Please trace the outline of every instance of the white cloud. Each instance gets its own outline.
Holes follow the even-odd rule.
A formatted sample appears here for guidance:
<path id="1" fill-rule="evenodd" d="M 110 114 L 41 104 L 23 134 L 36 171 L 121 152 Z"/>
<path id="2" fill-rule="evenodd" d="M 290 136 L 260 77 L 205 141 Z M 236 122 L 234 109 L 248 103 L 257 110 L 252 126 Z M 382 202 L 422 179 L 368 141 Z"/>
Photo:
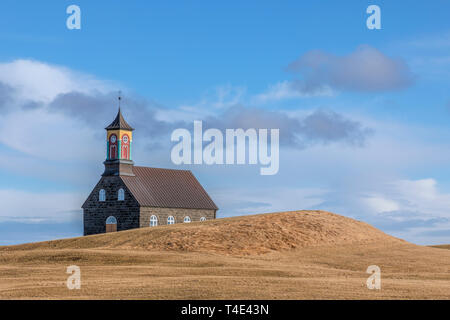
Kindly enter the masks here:
<path id="1" fill-rule="evenodd" d="M 357 217 L 363 221 L 373 215 L 383 216 L 388 212 L 412 211 L 421 217 L 449 217 L 450 196 L 439 188 L 435 177 L 428 173 L 427 168 L 437 168 L 445 166 L 450 162 L 450 153 L 447 149 L 446 129 L 417 127 L 377 121 L 371 118 L 360 121 L 376 130 L 364 148 L 353 148 L 340 144 L 316 144 L 307 149 L 283 148 L 280 154 L 280 173 L 268 182 L 260 177 L 257 169 L 221 167 L 213 169 L 203 167 L 189 168 L 213 177 L 209 190 L 221 209 L 218 214 L 241 214 L 319 208 Z M 39 193 L 11 190 L 0 190 L 0 199 L 5 203 L 0 214 L 0 218 L 24 218 L 49 219 L 65 217 L 70 210 L 78 210 L 88 192 L 100 175 L 105 151 L 102 127 L 89 127 L 82 119 L 68 113 L 47 107 L 47 103 L 60 94 L 75 91 L 86 92 L 108 90 L 108 83 L 62 68 L 31 61 L 18 61 L 8 64 L 0 64 L 0 81 L 15 89 L 16 101 L 40 101 L 42 105 L 32 108 L 14 109 L 0 115 L 0 144 L 0 165 L 9 172 L 27 177 L 37 177 L 58 182 L 62 185 L 82 185 L 86 192 L 62 193 Z M 245 89 L 226 86 L 202 97 L 201 102 L 158 112 L 157 117 L 160 121 L 173 122 L 215 116 L 244 100 Z M 168 166 L 168 150 L 152 150 L 142 141 L 152 135 L 140 130 L 136 134 L 136 161 L 143 165 Z M 298 93 L 290 91 L 289 82 L 282 82 L 269 89 L 262 100 L 293 98 L 300 97 Z M 256 121 L 266 114 L 273 121 L 273 114 L 260 112 L 256 109 L 247 115 L 252 121 Z M 149 117 L 148 113 L 139 113 L 140 107 L 136 107 L 134 114 L 143 124 Z M 420 175 L 429 179 L 413 180 L 408 178 L 408 170 L 416 176 Z M 310 114 L 312 110 L 302 110 L 301 119 Z M 6 152 L 4 145 L 15 151 L 13 155 Z M 89 115 L 91 104 L 83 111 Z M 283 125 L 284 130 L 292 131 L 290 127 Z M 71 111 L 77 112 L 76 102 Z M 240 185 L 235 190 L 229 185 Z M 7 77 L 6 72 L 11 72 L 12 78 Z M 37 81 L 36 74 L 43 76 Z M 31 66 L 27 73 L 25 66 Z M 348 116 L 354 120 L 354 114 Z"/>
<path id="2" fill-rule="evenodd" d="M 440 192 L 437 187 L 437 183 L 434 179 L 428 178 L 429 179 L 411 180 L 402 180 L 393 182 L 390 188 L 392 197 L 396 198 L 401 205 L 400 210 L 422 212 L 427 215 L 439 217 L 446 217 L 450 218 L 450 194 Z"/>
<path id="3" fill-rule="evenodd" d="M 206 116 L 212 116 L 216 114 L 215 110 L 193 106 L 186 105 L 182 105 L 177 108 L 169 109 L 160 109 L 156 110 L 155 119 L 159 121 L 162 121 L 170 123 L 174 123 L 183 121 L 188 122 L 193 122 L 194 120 L 198 120 L 202 119 Z"/>
<path id="4" fill-rule="evenodd" d="M 396 211 L 407 212 L 414 212 L 422 218 L 433 217 L 446 217 L 450 218 L 450 194 L 440 192 L 437 187 L 437 183 L 434 179 L 428 178 L 427 179 L 411 180 L 399 180 L 386 183 L 377 193 L 362 197 L 362 201 L 368 208 L 372 212 L 377 214 Z"/>
<path id="5" fill-rule="evenodd" d="M 319 50 L 312 50 L 307 52 L 289 65 L 288 70 L 299 74 L 302 78 L 295 83 L 297 90 L 304 93 L 319 92 L 328 86 L 336 90 L 341 90 L 361 92 L 379 92 L 403 89 L 408 87 L 414 83 L 414 76 L 411 72 L 407 64 L 401 59 L 388 57 L 380 51 L 368 45 L 361 45 L 355 51 L 343 56 L 338 56 Z"/>
<path id="6" fill-rule="evenodd" d="M 221 215 L 232 216 L 237 215 L 269 212 L 290 211 L 295 210 L 310 209 L 318 206 L 323 203 L 328 190 L 317 188 L 286 188 L 282 187 L 264 188 L 253 188 L 244 188 L 222 189 L 211 192 L 213 198 L 219 207 L 226 208 L 220 212 Z"/>
<path id="7" fill-rule="evenodd" d="M 89 75 L 73 71 L 67 68 L 48 64 L 31 60 L 17 60 L 7 63 L 0 63 L 0 82 L 7 84 L 18 92 L 16 98 L 20 99 L 20 103 L 28 100 L 49 103 L 59 94 L 75 91 L 86 93 L 96 91 L 104 92 L 109 91 L 112 87 L 112 83 L 101 81 Z"/>
<path id="8" fill-rule="evenodd" d="M 203 119 L 209 116 L 213 116 L 222 111 L 230 107 L 243 103 L 245 99 L 246 89 L 245 87 L 226 85 L 221 86 L 217 86 L 212 90 L 205 92 L 198 102 L 190 104 L 182 104 L 174 108 L 157 109 L 155 116 L 156 120 L 163 121 L 170 123 L 181 122 L 179 121 L 191 122 Z"/>
<path id="9" fill-rule="evenodd" d="M 87 183 L 92 184 L 91 179 L 87 178 L 92 172 L 88 169 L 93 166 L 93 161 L 99 161 L 99 166 L 105 153 L 105 147 L 98 134 L 101 128 L 93 128 L 89 126 L 70 115 L 59 113 L 49 109 L 47 103 L 60 94 L 73 91 L 90 92 L 100 92 L 108 90 L 110 86 L 108 82 L 98 80 L 91 76 L 75 72 L 66 68 L 30 60 L 17 60 L 9 63 L 0 63 L 0 84 L 5 85 L 3 94 L 9 97 L 1 107 L 0 120 L 0 163 L 4 171 L 11 175 L 16 175 L 22 179 L 41 178 L 44 185 L 50 181 L 73 186 Z M 26 201 L 28 196 L 32 197 L 32 193 L 25 193 L 21 195 L 24 200 L 18 202 L 18 208 Z M 35 211 L 24 208 L 23 213 L 26 217 Z M 15 215 L 20 216 L 17 210 L 13 210 Z M 7 182 L 0 187 L 9 187 Z M 13 197 L 16 201 L 20 197 Z"/>
<path id="10" fill-rule="evenodd" d="M 236 105 L 236 104 L 240 103 L 246 92 L 246 88 L 245 87 L 226 85 L 224 86 L 220 86 L 216 87 L 214 92 L 211 106 L 217 109 L 221 109 Z"/>
<path id="11" fill-rule="evenodd" d="M 61 114 L 49 113 L 43 109 L 34 109 L 32 110 L 22 110 L 10 113 L 7 113 L 0 117 L 1 126 L 0 127 L 0 143 L 18 151 L 47 160 L 65 160 L 74 159 L 93 160 L 101 154 L 100 141 L 94 139 L 95 130 L 89 128 L 77 121 L 69 118 Z"/>
<path id="12" fill-rule="evenodd" d="M 400 209 L 400 207 L 397 202 L 394 201 L 389 199 L 384 198 L 380 196 L 369 196 L 365 198 L 363 198 L 363 201 L 370 211 L 373 211 L 378 213 L 383 212 L 385 212 L 396 211 Z"/>
<path id="13" fill-rule="evenodd" d="M 252 99 L 252 103 L 265 103 L 273 101 L 277 101 L 289 99 L 294 99 L 311 97 L 316 96 L 332 96 L 336 93 L 328 86 L 324 86 L 317 90 L 313 92 L 305 92 L 297 90 L 295 86 L 292 82 L 288 81 L 277 82 L 275 85 L 270 85 L 267 91 L 263 93 L 255 95 Z"/>
<path id="14" fill-rule="evenodd" d="M 0 199 L 2 199 L 2 207 L 0 211 L 0 220 L 4 221 L 6 220 L 38 222 L 51 220 L 53 222 L 73 220 L 75 218 L 80 218 L 80 205 L 84 200 L 80 194 L 74 193 L 51 193 L 29 192 L 17 190 L 0 189 Z"/>

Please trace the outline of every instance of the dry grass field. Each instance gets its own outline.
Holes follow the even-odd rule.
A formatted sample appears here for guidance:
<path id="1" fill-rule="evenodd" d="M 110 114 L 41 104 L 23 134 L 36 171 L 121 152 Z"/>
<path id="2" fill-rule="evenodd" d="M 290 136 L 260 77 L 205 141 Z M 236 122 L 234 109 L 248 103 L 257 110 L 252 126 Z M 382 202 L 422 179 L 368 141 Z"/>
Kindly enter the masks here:
<path id="1" fill-rule="evenodd" d="M 444 248 L 418 246 L 390 236 L 364 223 L 323 211 L 297 211 L 222 219 L 197 223 L 171 225 L 77 238 L 5 247 L 0 247 L 0 299 L 450 299 L 450 251 Z M 81 267 L 81 290 L 68 290 L 66 286 L 66 268 L 72 264 Z M 369 290 L 366 286 L 368 265 L 377 265 L 381 268 L 382 290 Z"/>

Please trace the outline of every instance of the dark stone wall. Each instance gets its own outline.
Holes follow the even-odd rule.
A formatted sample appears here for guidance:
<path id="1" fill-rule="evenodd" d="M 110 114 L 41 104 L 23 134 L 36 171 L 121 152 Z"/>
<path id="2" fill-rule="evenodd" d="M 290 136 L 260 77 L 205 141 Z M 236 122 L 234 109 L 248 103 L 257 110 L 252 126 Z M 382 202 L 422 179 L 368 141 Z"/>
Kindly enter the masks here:
<path id="1" fill-rule="evenodd" d="M 83 211 L 84 235 L 88 235 L 101 233 L 105 233 L 106 229 L 106 219 L 110 216 L 114 216 L 117 220 L 117 231 L 139 228 L 140 224 L 139 217 L 140 210 L 139 205 L 128 190 L 119 176 L 104 176 L 99 181 L 83 206 Z M 118 201 L 118 189 L 123 188 L 125 192 L 125 201 Z M 106 201 L 102 202 L 99 201 L 99 190 L 103 188 L 106 192 Z"/>

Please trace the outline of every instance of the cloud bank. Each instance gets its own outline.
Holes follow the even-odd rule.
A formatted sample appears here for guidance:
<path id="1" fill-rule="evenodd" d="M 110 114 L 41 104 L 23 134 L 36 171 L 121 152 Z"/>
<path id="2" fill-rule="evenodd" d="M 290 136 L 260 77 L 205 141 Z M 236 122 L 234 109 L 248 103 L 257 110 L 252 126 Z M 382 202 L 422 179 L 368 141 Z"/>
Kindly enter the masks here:
<path id="1" fill-rule="evenodd" d="M 392 58 L 387 56 L 380 51 L 368 45 L 361 45 L 353 52 L 347 55 L 339 56 L 319 50 L 308 51 L 297 59 L 288 65 L 287 70 L 298 75 L 302 78 L 294 81 L 292 85 L 298 92 L 305 94 L 315 94 L 329 88 L 341 91 L 366 92 L 379 92 L 405 89 L 414 83 L 414 76 L 405 62 L 398 58 Z"/>
<path id="2" fill-rule="evenodd" d="M 326 110 L 316 110 L 303 117 L 292 117 L 283 112 L 277 111 L 271 111 L 254 108 L 246 108 L 242 106 L 234 106 L 222 114 L 216 117 L 209 117 L 205 121 L 207 127 L 218 128 L 224 130 L 227 128 L 240 128 L 245 129 L 254 128 L 280 129 L 280 141 L 282 145 L 288 146 L 302 149 L 317 144 L 342 143 L 356 147 L 360 147 L 364 145 L 369 137 L 373 133 L 372 129 L 364 127 L 361 123 L 349 119 L 342 115 L 332 111 Z"/>
<path id="3" fill-rule="evenodd" d="M 371 222 L 388 230 L 389 226 L 395 230 L 396 235 L 411 239 L 443 239 L 442 233 L 450 228 L 448 218 L 449 195 L 439 190 L 436 180 L 427 178 L 416 180 L 399 179 L 396 175 L 407 163 L 412 168 L 438 163 L 445 156 L 441 144 L 419 144 L 416 129 L 383 127 L 372 120 L 370 127 L 348 115 L 327 109 L 297 107 L 298 111 L 249 107 L 242 100 L 243 90 L 220 90 L 215 103 L 210 96 L 194 107 L 182 106 L 168 107 L 127 93 L 123 101 L 123 111 L 127 119 L 136 129 L 135 157 L 138 164 L 166 167 L 171 167 L 169 152 L 171 145 L 169 137 L 174 128 L 191 128 L 193 119 L 203 120 L 206 127 L 225 128 L 279 128 L 283 151 L 279 174 L 264 181 L 259 175 L 253 175 L 252 167 L 190 167 L 205 185 L 221 208 L 220 216 L 298 209 L 325 209 Z M 7 220 L 41 223 L 71 221 L 80 214 L 79 207 L 101 174 L 105 152 L 103 128 L 113 119 L 117 111 L 117 87 L 108 82 L 61 67 L 34 61 L 18 61 L 0 64 L 0 69 L 11 75 L 0 74 L 0 155 L 0 174 L 6 174 L 24 188 L 13 189 L 8 181 L 0 186 L 0 195 L 5 207 L 0 213 L 0 222 Z M 333 72 L 326 71 L 319 84 L 335 90 L 343 89 L 330 80 Z M 28 179 L 38 179 L 42 190 L 35 190 L 27 184 Z M 59 186 L 45 190 L 48 184 Z M 50 82 L 37 80 L 37 76 Z M 389 158 L 383 154 L 389 150 Z M 423 154 L 431 155 L 424 160 Z"/>
<path id="4" fill-rule="evenodd" d="M 19 60 L 0 64 L 0 120 L 3 124 L 0 128 L 0 143 L 1 163 L 4 170 L 24 177 L 42 179 L 44 184 L 49 181 L 74 186 L 91 185 L 101 170 L 104 153 L 104 128 L 115 117 L 117 110 L 117 88 L 110 82 L 99 80 L 92 76 L 79 73 L 66 68 L 29 60 Z M 212 111 L 203 116 L 206 125 L 221 129 L 232 128 L 279 128 L 283 147 L 302 149 L 317 144 L 343 143 L 352 146 L 363 146 L 371 131 L 359 123 L 335 112 L 322 110 L 312 110 L 303 117 L 293 117 L 280 110 L 275 111 L 246 107 L 238 102 L 244 91 L 228 87 L 218 91 L 217 102 L 211 101 Z M 140 159 L 159 159 L 171 147 L 170 134 L 176 127 L 192 128 L 191 120 L 165 120 L 164 114 L 178 112 L 179 108 L 168 108 L 157 103 L 132 95 L 125 95 L 123 102 L 123 112 L 128 121 L 136 128 L 139 138 L 134 155 Z M 32 211 L 24 206 L 20 198 L 31 200 L 57 198 L 54 191 L 46 197 L 22 190 L 15 196 L 12 189 L 4 189 L 2 194 L 9 197 L 8 206 L 0 215 L 4 218 L 14 218 L 30 215 Z M 36 216 L 61 217 L 60 209 L 49 207 L 41 212 L 35 211 Z M 204 107 L 210 104 L 208 99 L 199 103 Z M 79 199 L 78 193 L 73 193 L 74 198 Z M 66 199 L 69 195 L 65 194 L 61 198 Z M 85 190 L 80 194 L 86 194 L 89 190 Z"/>

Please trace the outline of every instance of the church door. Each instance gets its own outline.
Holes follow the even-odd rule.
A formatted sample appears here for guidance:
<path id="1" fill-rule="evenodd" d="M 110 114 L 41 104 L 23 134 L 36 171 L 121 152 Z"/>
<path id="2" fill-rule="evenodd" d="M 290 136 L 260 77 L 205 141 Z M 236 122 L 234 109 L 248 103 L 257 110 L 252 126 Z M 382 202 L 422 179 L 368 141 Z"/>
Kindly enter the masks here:
<path id="1" fill-rule="evenodd" d="M 111 216 L 106 219 L 106 233 L 111 232 L 116 232 L 117 230 L 117 219 L 115 217 Z"/>

